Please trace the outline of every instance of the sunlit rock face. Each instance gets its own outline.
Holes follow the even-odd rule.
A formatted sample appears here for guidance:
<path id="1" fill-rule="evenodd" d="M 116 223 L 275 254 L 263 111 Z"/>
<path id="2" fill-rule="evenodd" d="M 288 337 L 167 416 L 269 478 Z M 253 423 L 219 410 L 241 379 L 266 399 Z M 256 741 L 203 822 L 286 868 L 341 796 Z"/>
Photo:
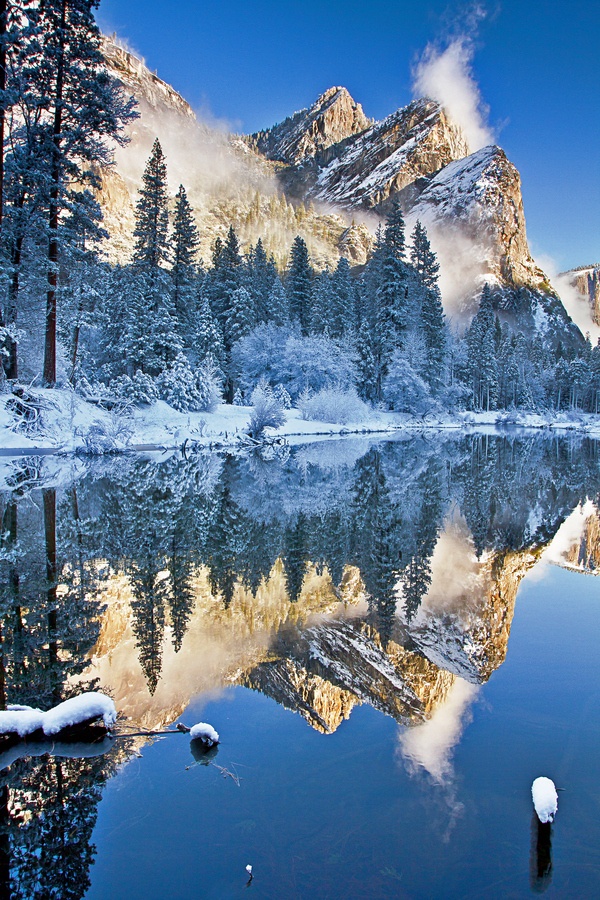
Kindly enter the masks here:
<path id="1" fill-rule="evenodd" d="M 468 155 L 468 145 L 460 128 L 450 121 L 442 108 L 433 101 L 422 99 L 414 102 L 377 123 L 335 151 L 332 149 L 324 160 L 310 193 L 320 199 L 350 208 L 374 208 L 380 205 L 392 195 L 414 184 L 417 180 L 438 171 L 452 161 Z"/>
<path id="2" fill-rule="evenodd" d="M 100 197 L 110 238 L 105 251 L 112 262 L 126 262 L 133 247 L 134 207 L 143 169 L 156 136 L 165 152 L 172 195 L 180 182 L 185 185 L 200 228 L 202 257 L 209 260 L 213 241 L 233 224 L 245 250 L 261 236 L 266 249 L 284 268 L 293 239 L 299 233 L 306 241 L 315 268 L 334 266 L 341 255 L 355 265 L 365 265 L 372 249 L 374 228 L 394 197 L 398 195 L 411 225 L 418 217 L 428 225 L 433 247 L 442 262 L 442 296 L 448 311 L 455 313 L 460 298 L 473 298 L 486 279 L 504 287 L 524 287 L 552 297 L 552 304 L 540 302 L 543 315 L 547 315 L 546 305 L 562 307 L 528 250 L 519 174 L 499 148 L 485 148 L 471 155 L 465 135 L 438 103 L 422 97 L 373 124 L 344 87 L 331 87 L 310 106 L 269 129 L 242 139 L 196 117 L 188 103 L 137 58 L 108 38 L 102 46 L 109 70 L 138 102 L 140 118 L 127 128 L 131 144 L 116 151 L 117 169 L 103 173 Z"/>
<path id="3" fill-rule="evenodd" d="M 310 108 L 299 111 L 280 124 L 268 130 L 252 134 L 247 142 L 269 159 L 299 165 L 308 159 L 313 158 L 333 145 L 365 130 L 371 124 L 365 115 L 360 104 L 356 103 L 344 87 L 331 87 L 318 98 Z"/>
<path id="4" fill-rule="evenodd" d="M 485 682 L 505 659 L 517 592 L 520 582 L 539 557 L 539 549 L 500 553 L 486 552 L 478 560 L 472 541 L 463 521 L 455 518 L 448 523 L 437 544 L 432 559 L 432 584 L 415 618 L 406 625 L 408 635 L 420 652 L 433 663 L 473 684 Z"/>
<path id="5" fill-rule="evenodd" d="M 564 278 L 568 278 L 571 284 L 577 289 L 578 293 L 588 301 L 590 308 L 592 319 L 595 324 L 600 325 L 600 264 L 596 264 L 588 267 L 583 267 L 562 273 L 559 277 Z"/>
<path id="6" fill-rule="evenodd" d="M 560 566 L 567 568 L 572 568 L 594 575 L 600 574 L 600 513 L 596 504 L 589 500 L 578 506 L 563 524 L 552 542 L 545 555 L 548 560 Z"/>
<path id="7" fill-rule="evenodd" d="M 148 69 L 142 61 L 110 39 L 105 37 L 102 47 L 109 72 L 120 82 L 126 95 L 135 97 L 139 117 L 126 128 L 129 144 L 116 150 L 116 166 L 101 173 L 102 186 L 98 195 L 104 214 L 104 225 L 110 236 L 103 250 L 111 262 L 125 263 L 129 260 L 133 247 L 134 212 L 144 167 L 156 138 L 160 140 L 166 159 L 170 194 L 174 196 L 180 183 L 185 187 L 199 226 L 202 258 L 208 261 L 216 236 L 224 237 L 230 225 L 234 226 L 244 251 L 261 238 L 268 255 L 272 254 L 280 267 L 285 268 L 291 244 L 298 233 L 305 238 L 315 267 L 334 266 L 342 254 L 354 264 L 365 264 L 372 240 L 354 230 L 348 233 L 351 220 L 330 210 L 323 212 L 302 203 L 291 206 L 274 176 L 277 165 L 214 121 L 207 124 L 176 91 Z M 323 102 L 320 117 L 316 116 L 313 123 L 315 148 L 343 133 L 344 111 L 352 99 L 341 90 Z M 355 127 L 362 127 L 364 117 L 355 104 Z M 309 149 L 306 137 L 300 136 L 299 141 L 306 153 Z"/>

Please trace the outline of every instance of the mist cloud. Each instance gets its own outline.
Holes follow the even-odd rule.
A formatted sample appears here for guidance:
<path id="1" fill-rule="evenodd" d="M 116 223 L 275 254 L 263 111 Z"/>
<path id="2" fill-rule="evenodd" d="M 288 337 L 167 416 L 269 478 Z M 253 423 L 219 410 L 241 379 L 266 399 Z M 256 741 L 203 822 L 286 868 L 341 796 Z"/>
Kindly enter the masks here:
<path id="1" fill-rule="evenodd" d="M 558 267 L 553 259 L 548 256 L 536 257 L 536 262 L 549 277 L 551 285 L 559 295 L 568 313 L 585 336 L 588 331 L 593 344 L 600 338 L 600 326 L 593 321 L 591 305 L 588 297 L 581 294 L 574 283 L 572 274 L 558 272 Z"/>
<path id="2" fill-rule="evenodd" d="M 452 39 L 444 49 L 429 43 L 413 70 L 413 92 L 416 97 L 425 96 L 437 101 L 445 108 L 452 120 L 462 128 L 467 139 L 471 153 L 494 142 L 494 134 L 487 121 L 489 109 L 483 102 L 479 88 L 474 78 L 471 65 L 474 53 L 473 43 L 470 38 L 462 35 Z"/>

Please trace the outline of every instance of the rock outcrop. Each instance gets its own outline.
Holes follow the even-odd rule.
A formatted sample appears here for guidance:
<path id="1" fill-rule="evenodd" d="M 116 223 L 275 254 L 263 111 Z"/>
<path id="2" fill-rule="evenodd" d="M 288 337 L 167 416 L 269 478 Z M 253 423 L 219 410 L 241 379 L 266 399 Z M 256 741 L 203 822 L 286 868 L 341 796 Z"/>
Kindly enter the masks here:
<path id="1" fill-rule="evenodd" d="M 591 266 L 581 267 L 560 274 L 559 278 L 568 278 L 570 282 L 577 290 L 582 297 L 586 298 L 590 305 L 592 319 L 595 324 L 600 325 L 600 262 Z"/>
<path id="2" fill-rule="evenodd" d="M 370 121 L 365 115 L 360 104 L 356 103 L 345 87 L 332 87 L 321 95 L 311 107 L 297 112 L 273 128 L 253 134 L 247 139 L 249 143 L 270 160 L 278 161 L 294 165 L 302 164 L 308 159 L 314 158 L 333 145 L 338 144 L 346 139 L 363 131 L 369 127 Z"/>
<path id="3" fill-rule="evenodd" d="M 419 179 L 441 169 L 453 160 L 459 159 L 468 154 L 468 145 L 460 128 L 450 121 L 443 109 L 433 101 L 421 99 L 394 113 L 338 148 L 333 148 L 323 162 L 314 185 L 308 189 L 312 196 L 348 208 L 377 208 L 393 194 L 405 189 Z"/>

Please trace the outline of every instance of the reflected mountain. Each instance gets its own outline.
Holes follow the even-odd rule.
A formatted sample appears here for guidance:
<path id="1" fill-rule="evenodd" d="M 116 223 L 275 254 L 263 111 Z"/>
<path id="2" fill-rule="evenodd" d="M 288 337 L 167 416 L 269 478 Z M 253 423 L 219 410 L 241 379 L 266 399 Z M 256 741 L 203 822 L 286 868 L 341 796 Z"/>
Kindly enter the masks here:
<path id="1" fill-rule="evenodd" d="M 301 447 L 280 460 L 208 453 L 189 458 L 135 457 L 61 464 L 50 458 L 11 460 L 1 499 L 0 594 L 1 614 L 0 701 L 48 707 L 84 689 L 99 687 L 113 695 L 118 709 L 140 727 L 153 728 L 170 724 L 182 714 L 192 697 L 237 684 L 266 694 L 324 734 L 336 731 L 357 705 L 366 704 L 394 718 L 403 728 L 399 746 L 408 769 L 426 771 L 441 784 L 476 690 L 505 660 L 518 587 L 522 578 L 550 548 L 567 564 L 595 572 L 598 564 L 600 461 L 597 443 L 584 437 L 500 437 L 456 434 L 387 440 L 333 441 Z M 95 760 L 15 759 L 5 768 L 0 880 L 13 885 L 15 896 L 37 896 L 21 863 L 43 841 L 48 848 L 60 844 L 61 814 L 78 782 L 89 785 L 89 809 L 81 823 L 82 846 L 57 852 L 52 866 L 73 884 L 72 896 L 82 896 L 93 851 L 86 847 L 102 786 L 127 753 L 124 745 Z M 34 784 L 45 784 L 42 802 Z"/>

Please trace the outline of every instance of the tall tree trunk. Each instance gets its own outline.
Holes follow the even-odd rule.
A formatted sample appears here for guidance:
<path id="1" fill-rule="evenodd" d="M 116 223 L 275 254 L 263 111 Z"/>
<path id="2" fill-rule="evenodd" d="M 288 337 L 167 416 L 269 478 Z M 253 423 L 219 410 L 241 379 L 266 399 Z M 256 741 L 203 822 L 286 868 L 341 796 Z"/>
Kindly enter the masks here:
<path id="1" fill-rule="evenodd" d="M 56 381 L 56 346 L 57 300 L 59 245 L 58 238 L 60 181 L 61 173 L 61 142 L 65 55 L 65 31 L 68 0 L 63 0 L 61 11 L 59 50 L 57 59 L 56 89 L 54 99 L 53 150 L 49 212 L 48 286 L 46 308 L 45 348 L 44 355 L 43 381 L 46 386 L 53 386 Z"/>
<path id="2" fill-rule="evenodd" d="M 57 571 L 56 522 L 56 490 L 53 488 L 43 489 L 44 532 L 45 538 L 46 564 L 47 596 L 48 612 L 47 616 L 49 651 L 49 662 L 54 702 L 60 702 L 60 688 L 55 682 L 55 672 L 58 661 L 57 618 L 56 602 L 57 596 Z"/>

